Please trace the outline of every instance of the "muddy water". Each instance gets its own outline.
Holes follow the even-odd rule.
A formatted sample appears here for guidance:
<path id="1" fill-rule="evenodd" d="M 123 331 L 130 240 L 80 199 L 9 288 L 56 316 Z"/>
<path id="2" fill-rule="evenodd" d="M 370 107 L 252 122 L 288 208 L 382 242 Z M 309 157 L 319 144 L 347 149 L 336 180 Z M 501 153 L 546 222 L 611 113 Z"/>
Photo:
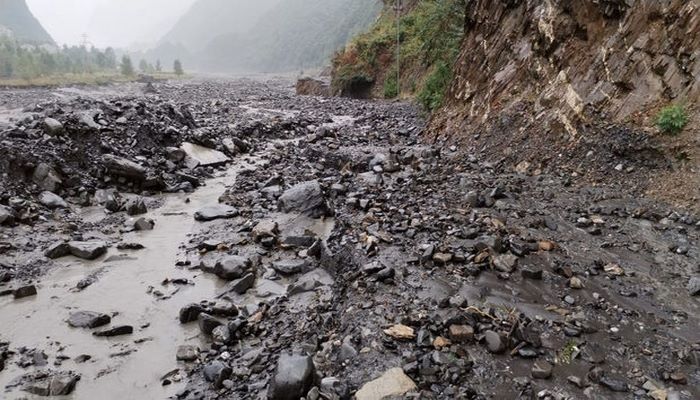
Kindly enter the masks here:
<path id="1" fill-rule="evenodd" d="M 52 368 L 57 355 L 71 357 L 55 369 L 76 371 L 82 378 L 70 399 L 96 399 L 165 398 L 180 389 L 178 384 L 161 386 L 162 375 L 182 367 L 174 360 L 177 347 L 184 344 L 201 345 L 196 324 L 181 326 L 177 320 L 178 310 L 185 304 L 211 298 L 224 283 L 213 276 L 174 267 L 180 253 L 180 244 L 188 240 L 188 235 L 201 229 L 205 224 L 195 222 L 192 215 L 203 206 L 215 203 L 227 185 L 232 184 L 238 171 L 252 165 L 240 162 L 221 176 L 208 182 L 206 186 L 189 195 L 168 195 L 163 197 L 164 206 L 150 212 L 148 216 L 157 222 L 154 231 L 127 233 L 122 241 L 142 243 L 147 248 L 139 251 L 120 251 L 113 248 L 101 259 L 89 262 L 73 258 L 62 259 L 63 266 L 44 278 L 38 286 L 38 296 L 19 301 L 6 297 L 0 298 L 0 323 L 2 340 L 9 341 L 13 350 L 23 346 L 42 350 L 49 356 L 47 368 Z M 71 311 L 86 310 L 114 314 L 111 326 L 126 324 L 134 326 L 135 334 L 110 339 L 94 338 L 90 330 L 70 328 L 65 321 Z M 18 368 L 15 355 L 0 375 L 0 387 L 4 388 L 15 378 L 33 370 Z M 93 272 L 99 272 L 99 280 L 79 293 L 74 290 L 77 282 Z M 166 278 L 186 278 L 196 284 L 183 286 L 161 285 Z M 22 391 L 1 394 L 3 399 L 33 398 Z M 72 360 L 83 353 L 93 357 L 80 365 Z M 88 213 L 87 218 L 95 218 L 94 213 Z"/>

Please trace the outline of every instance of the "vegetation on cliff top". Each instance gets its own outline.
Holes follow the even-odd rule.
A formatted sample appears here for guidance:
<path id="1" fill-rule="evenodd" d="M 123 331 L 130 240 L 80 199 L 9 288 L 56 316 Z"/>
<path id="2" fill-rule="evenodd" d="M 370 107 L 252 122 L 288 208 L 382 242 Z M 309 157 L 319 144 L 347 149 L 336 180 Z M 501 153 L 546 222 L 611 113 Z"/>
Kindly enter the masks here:
<path id="1" fill-rule="evenodd" d="M 333 90 L 338 93 L 351 94 L 352 86 L 359 82 L 373 87 L 372 91 L 374 95 L 382 95 L 387 98 L 399 96 L 414 96 L 427 110 L 432 111 L 440 105 L 448 84 L 452 78 L 451 66 L 458 54 L 464 27 L 466 0 L 420 0 L 403 10 L 400 20 L 400 81 L 396 77 L 397 23 L 393 2 L 385 2 L 385 7 L 379 19 L 369 31 L 355 37 L 345 49 L 337 53 L 333 60 Z"/>

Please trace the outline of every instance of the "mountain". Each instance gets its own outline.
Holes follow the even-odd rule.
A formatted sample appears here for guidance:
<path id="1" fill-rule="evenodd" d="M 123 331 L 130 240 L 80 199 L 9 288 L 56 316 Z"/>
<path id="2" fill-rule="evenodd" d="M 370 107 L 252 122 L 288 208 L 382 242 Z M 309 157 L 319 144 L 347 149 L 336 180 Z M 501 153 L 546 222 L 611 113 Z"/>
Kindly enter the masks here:
<path id="1" fill-rule="evenodd" d="M 220 71 L 288 71 L 301 68 L 321 66 L 329 60 L 333 53 L 343 46 L 352 37 L 372 24 L 381 10 L 381 2 L 377 0 L 287 0 L 280 3 L 260 17 L 254 28 L 242 33 L 232 33 L 222 34 L 213 39 L 202 55 L 205 68 Z"/>
<path id="2" fill-rule="evenodd" d="M 258 0 L 254 2 L 247 0 L 197 0 L 189 9 L 175 24 L 169 32 L 160 40 L 160 44 L 182 45 L 192 52 L 200 51 L 206 47 L 210 41 L 220 35 L 231 33 L 239 33 L 248 31 L 254 28 L 261 15 L 284 0 Z"/>
<path id="3" fill-rule="evenodd" d="M 0 0 L 0 26 L 10 30 L 15 38 L 19 40 L 34 43 L 54 43 L 52 38 L 30 11 L 25 0 Z"/>

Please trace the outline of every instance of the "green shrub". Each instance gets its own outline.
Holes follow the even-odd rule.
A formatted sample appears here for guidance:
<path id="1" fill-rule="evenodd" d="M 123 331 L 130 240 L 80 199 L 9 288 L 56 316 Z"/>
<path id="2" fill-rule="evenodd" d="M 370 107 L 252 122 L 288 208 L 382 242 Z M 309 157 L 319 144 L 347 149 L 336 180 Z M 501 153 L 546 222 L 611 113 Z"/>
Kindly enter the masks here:
<path id="1" fill-rule="evenodd" d="M 390 72 L 386 79 L 384 83 L 384 99 L 391 99 L 397 97 L 399 94 L 399 90 L 397 82 L 397 77 L 395 72 Z"/>
<path id="2" fill-rule="evenodd" d="M 682 105 L 675 104 L 677 105 L 671 105 L 664 108 L 660 111 L 657 117 L 657 126 L 664 134 L 679 134 L 688 122 L 688 117 Z"/>
<path id="3" fill-rule="evenodd" d="M 426 110 L 431 112 L 440 106 L 442 103 L 444 95 L 452 79 L 452 72 L 449 65 L 446 62 L 442 61 L 437 63 L 434 69 L 427 78 L 424 86 L 418 95 L 418 100 Z"/>

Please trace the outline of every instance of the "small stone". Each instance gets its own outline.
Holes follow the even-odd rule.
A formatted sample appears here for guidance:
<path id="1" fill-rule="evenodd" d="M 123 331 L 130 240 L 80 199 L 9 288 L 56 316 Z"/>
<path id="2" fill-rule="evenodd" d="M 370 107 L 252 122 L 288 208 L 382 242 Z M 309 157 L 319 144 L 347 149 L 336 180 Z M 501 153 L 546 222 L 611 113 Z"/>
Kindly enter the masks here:
<path id="1" fill-rule="evenodd" d="M 107 243 L 99 241 L 95 241 L 81 242 L 73 241 L 68 243 L 68 247 L 72 255 L 79 258 L 89 260 L 93 260 L 98 258 L 103 255 L 107 252 Z"/>
<path id="2" fill-rule="evenodd" d="M 401 368 L 393 368 L 388 370 L 380 377 L 363 385 L 355 395 L 356 400 L 380 400 L 390 398 L 402 398 L 405 393 L 417 390 L 416 384 L 405 374 Z"/>
<path id="3" fill-rule="evenodd" d="M 453 342 L 462 343 L 468 342 L 474 340 L 474 330 L 471 326 L 467 325 L 450 325 L 449 330 L 449 337 Z"/>
<path id="4" fill-rule="evenodd" d="M 109 315 L 90 311 L 79 311 L 70 314 L 67 322 L 71 327 L 80 328 L 95 328 L 109 324 L 111 322 L 111 318 Z"/>
<path id="5" fill-rule="evenodd" d="M 191 362 L 196 361 L 198 356 L 197 357 L 197 352 L 194 346 L 182 345 L 178 347 L 176 355 L 176 360 L 180 361 Z"/>
<path id="6" fill-rule="evenodd" d="M 569 281 L 569 287 L 573 288 L 574 289 L 581 289 L 584 287 L 583 283 L 581 279 L 577 277 L 571 277 Z"/>
<path id="7" fill-rule="evenodd" d="M 615 392 L 629 392 L 629 385 L 621 379 L 613 376 L 603 375 L 601 378 L 599 383 L 603 386 Z"/>
<path id="8" fill-rule="evenodd" d="M 152 219 L 140 218 L 135 221 L 134 226 L 135 230 L 138 231 L 144 231 L 153 230 L 155 226 L 155 222 Z"/>
<path id="9" fill-rule="evenodd" d="M 99 337 L 111 337 L 125 335 L 132 334 L 134 330 L 132 326 L 126 325 L 122 325 L 120 326 L 112 327 L 112 328 L 105 330 L 94 332 L 93 331 L 93 335 Z"/>
<path id="10" fill-rule="evenodd" d="M 491 330 L 487 330 L 484 334 L 484 339 L 487 345 L 487 349 L 492 353 L 497 354 L 503 353 L 506 349 L 506 345 L 501 335 L 496 332 Z"/>
<path id="11" fill-rule="evenodd" d="M 234 281 L 229 284 L 228 289 L 240 295 L 245 294 L 245 292 L 254 286 L 255 282 L 255 276 L 253 273 L 249 273 L 239 279 Z"/>
<path id="12" fill-rule="evenodd" d="M 687 288 L 691 296 L 696 296 L 700 295 L 700 277 L 696 276 L 691 278 L 688 283 Z"/>
<path id="13" fill-rule="evenodd" d="M 179 314 L 179 321 L 183 324 L 195 321 L 197 320 L 199 315 L 204 311 L 204 307 L 199 304 L 191 303 L 180 309 Z"/>
<path id="14" fill-rule="evenodd" d="M 231 375 L 232 371 L 227 365 L 220 361 L 213 361 L 203 367 L 203 374 L 206 381 L 211 382 L 214 388 L 217 389 L 221 388 L 224 380 L 228 379 Z"/>
<path id="15" fill-rule="evenodd" d="M 206 206 L 195 212 L 194 216 L 194 220 L 203 222 L 210 221 L 218 219 L 227 219 L 234 218 L 240 214 L 237 209 L 233 207 L 225 205 L 219 204 L 218 205 Z"/>
<path id="16" fill-rule="evenodd" d="M 449 262 L 453 259 L 453 254 L 449 253 L 436 253 L 432 256 L 433 261 L 445 264 Z"/>
<path id="17" fill-rule="evenodd" d="M 143 198 L 138 197 L 128 201 L 125 206 L 127 214 L 131 216 L 139 215 L 144 214 L 148 212 L 148 210 Z"/>
<path id="18" fill-rule="evenodd" d="M 551 377 L 553 368 L 549 362 L 542 360 L 537 360 L 533 365 L 531 372 L 533 378 L 538 379 L 548 379 Z"/>
<path id="19" fill-rule="evenodd" d="M 503 272 L 511 273 L 515 270 L 518 260 L 517 256 L 510 254 L 504 254 L 506 255 L 501 255 L 493 257 L 492 262 L 493 265 L 496 270 Z"/>
<path id="20" fill-rule="evenodd" d="M 213 317 L 205 313 L 201 313 L 198 317 L 198 322 L 200 330 L 203 333 L 210 336 L 215 328 L 222 325 L 222 323 Z"/>
<path id="21" fill-rule="evenodd" d="M 397 340 L 411 340 L 415 338 L 415 334 L 414 329 L 408 326 L 400 324 L 391 326 L 390 328 L 384 330 L 385 334 Z"/>
<path id="22" fill-rule="evenodd" d="M 300 273 L 307 269 L 308 265 L 307 260 L 298 259 L 296 260 L 285 260 L 273 262 L 271 265 L 274 270 L 280 274 L 285 275 L 290 275 Z"/>

